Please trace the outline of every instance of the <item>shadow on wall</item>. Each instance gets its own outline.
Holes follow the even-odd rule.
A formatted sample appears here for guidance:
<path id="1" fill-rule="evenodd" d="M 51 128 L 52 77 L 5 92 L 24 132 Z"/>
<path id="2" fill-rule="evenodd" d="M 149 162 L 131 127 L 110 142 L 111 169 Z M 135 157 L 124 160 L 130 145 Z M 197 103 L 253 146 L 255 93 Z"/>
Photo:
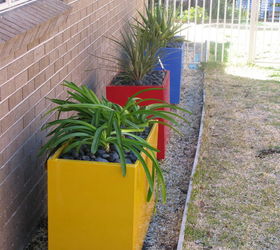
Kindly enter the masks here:
<path id="1" fill-rule="evenodd" d="M 0 230 L 0 249 L 11 249 L 10 241 L 13 240 L 15 249 L 20 249 L 26 244 L 29 237 L 32 233 L 42 214 L 46 213 L 46 174 L 42 158 L 37 157 L 37 153 L 42 143 L 42 138 L 46 136 L 41 132 L 39 127 L 37 132 L 26 141 L 21 141 L 20 146 L 12 158 L 3 165 L 0 172 L 4 173 L 12 167 L 16 167 L 14 171 L 8 175 L 10 177 L 3 180 L 0 178 L 1 183 L 0 196 L 0 204 L 6 204 L 6 206 L 1 209 L 1 219 L 6 222 L 2 224 Z M 26 239 L 22 242 L 18 239 Z M 16 206 L 16 212 L 13 211 Z M 21 242 L 21 246 L 17 244 Z"/>

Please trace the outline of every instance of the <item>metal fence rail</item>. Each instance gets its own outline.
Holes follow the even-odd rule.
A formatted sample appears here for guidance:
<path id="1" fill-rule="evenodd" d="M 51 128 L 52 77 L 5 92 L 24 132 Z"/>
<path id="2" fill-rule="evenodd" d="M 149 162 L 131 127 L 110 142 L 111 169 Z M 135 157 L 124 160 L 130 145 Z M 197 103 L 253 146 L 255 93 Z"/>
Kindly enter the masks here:
<path id="1" fill-rule="evenodd" d="M 231 61 L 242 62 L 246 61 L 252 63 L 260 62 L 275 63 L 280 63 L 280 50 L 278 49 L 280 44 L 280 0 L 149 0 L 152 6 L 161 5 L 176 16 L 176 20 L 183 23 L 184 30 L 182 33 L 188 41 L 188 45 L 193 51 L 193 55 L 192 59 L 194 63 L 202 61 Z"/>

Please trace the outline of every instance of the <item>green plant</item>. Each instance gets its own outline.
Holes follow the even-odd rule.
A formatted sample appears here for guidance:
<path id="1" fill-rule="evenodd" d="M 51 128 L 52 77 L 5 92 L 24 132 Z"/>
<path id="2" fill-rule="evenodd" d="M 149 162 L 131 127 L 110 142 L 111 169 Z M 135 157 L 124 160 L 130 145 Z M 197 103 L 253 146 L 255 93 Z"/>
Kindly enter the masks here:
<path id="1" fill-rule="evenodd" d="M 193 22 L 202 23 L 202 21 L 207 22 L 209 19 L 207 11 L 202 7 L 198 6 L 195 8 L 196 7 L 191 7 L 191 8 L 186 10 L 183 12 L 183 16 L 178 16 L 179 19 L 183 21 L 181 22 Z"/>
<path id="2" fill-rule="evenodd" d="M 118 76 L 119 82 L 128 82 L 132 84 L 139 85 L 139 81 L 142 80 L 145 75 L 152 71 L 158 62 L 157 56 L 157 52 L 160 46 L 161 42 L 154 37 L 147 31 L 141 32 L 130 24 L 126 32 L 121 32 L 121 40 L 114 38 L 110 38 L 117 46 L 121 53 L 117 56 L 110 56 L 116 62 L 120 72 Z M 112 59 L 104 59 L 110 61 Z"/>
<path id="3" fill-rule="evenodd" d="M 165 47 L 168 43 L 175 42 L 180 42 L 184 40 L 180 37 L 175 36 L 182 31 L 182 24 L 176 23 L 176 19 L 174 13 L 165 9 L 165 8 L 161 6 L 157 6 L 153 9 L 146 8 L 145 15 L 139 12 L 140 20 L 135 19 L 136 22 L 135 29 L 140 31 L 141 35 L 147 32 L 150 36 L 151 43 L 154 39 L 161 41 L 161 47 Z"/>
<path id="4" fill-rule="evenodd" d="M 139 12 L 140 20 L 134 19 L 135 23 L 129 23 L 127 29 L 120 33 L 121 39 L 113 37 L 109 38 L 117 47 L 120 55 L 107 55 L 110 56 L 101 58 L 118 66 L 112 68 L 117 68 L 118 74 L 113 81 L 113 85 L 141 85 L 145 76 L 152 72 L 159 62 L 159 57 L 165 56 L 159 53 L 160 47 L 165 47 L 168 43 L 173 42 L 183 41 L 181 37 L 176 37 L 176 35 L 181 29 L 181 24 L 175 23 L 174 15 L 161 7 L 156 7 L 154 11 L 150 11 L 146 6 L 146 17 Z"/>
<path id="5" fill-rule="evenodd" d="M 231 23 L 232 19 L 234 23 L 239 23 L 239 16 L 241 20 L 241 23 L 244 23 L 246 21 L 247 17 L 247 9 L 246 9 L 241 6 L 241 10 L 239 4 L 233 4 L 233 1 L 229 1 L 225 9 L 225 1 L 221 1 L 215 0 L 213 1 L 212 12 L 212 19 L 215 23 L 217 21 L 217 17 L 221 23 L 224 19 L 225 17 L 227 21 Z M 208 9 L 209 13 L 210 11 L 210 6 Z M 218 13 L 218 8 L 219 10 L 219 16 Z"/>
<path id="6" fill-rule="evenodd" d="M 211 17 L 212 23 L 216 23 L 218 18 L 219 22 L 224 22 L 224 19 L 226 19 L 226 22 L 232 23 L 232 19 L 234 23 L 238 23 L 240 17 L 242 23 L 246 22 L 248 13 L 247 14 L 247 9 L 243 8 L 239 9 L 239 3 L 237 6 L 235 3 L 234 8 L 232 1 L 227 3 L 227 6 L 225 6 L 225 1 L 223 1 L 213 0 L 212 7 L 211 9 L 210 6 L 210 2 L 206 3 L 205 8 L 201 7 L 202 6 L 191 7 L 183 12 L 183 14 L 181 17 L 180 13 L 176 13 L 177 15 L 177 19 L 182 21 L 183 22 L 190 22 L 192 23 L 196 21 L 196 23 L 201 24 L 204 19 L 204 23 L 205 23 L 209 22 L 209 18 L 211 13 Z"/>
<path id="7" fill-rule="evenodd" d="M 145 91 L 152 91 L 155 89 L 143 90 L 130 97 L 124 108 L 103 98 L 99 100 L 93 91 L 84 86 L 78 87 L 75 83 L 67 82 L 63 85 L 70 89 L 67 91 L 70 97 L 65 100 L 57 99 L 51 99 L 57 106 L 48 111 L 47 114 L 58 112 L 58 117 L 56 120 L 46 123 L 41 130 L 50 130 L 47 136 L 51 137 L 41 149 L 40 154 L 47 153 L 51 154 L 61 147 L 64 147 L 63 154 L 72 150 L 79 151 L 83 145 L 89 145 L 91 153 L 95 154 L 100 147 L 107 151 L 116 150 L 120 158 L 120 162 L 123 176 L 126 176 L 126 166 L 125 151 L 133 152 L 144 168 L 148 182 L 150 187 L 148 196 L 149 200 L 154 190 L 154 185 L 156 176 L 161 189 L 165 201 L 166 192 L 163 175 L 155 155 L 158 150 L 150 145 L 147 141 L 140 137 L 134 132 L 140 132 L 155 123 L 163 124 L 179 132 L 175 127 L 156 119 L 162 118 L 178 126 L 174 116 L 188 122 L 182 116 L 178 115 L 173 112 L 159 109 L 166 108 L 171 108 L 190 113 L 186 110 L 169 104 L 159 100 L 158 103 L 145 106 L 138 105 L 144 101 L 153 100 L 151 99 L 141 99 L 136 96 Z M 150 172 L 146 163 L 141 154 L 142 151 L 153 163 L 152 172 Z M 75 112 L 69 118 L 61 119 L 60 117 L 63 112 Z"/>

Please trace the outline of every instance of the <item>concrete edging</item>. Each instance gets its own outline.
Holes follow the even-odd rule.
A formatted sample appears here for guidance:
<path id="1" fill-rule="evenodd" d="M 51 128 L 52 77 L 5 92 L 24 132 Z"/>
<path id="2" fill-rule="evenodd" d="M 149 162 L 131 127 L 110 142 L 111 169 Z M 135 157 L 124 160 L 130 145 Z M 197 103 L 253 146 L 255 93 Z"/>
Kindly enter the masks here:
<path id="1" fill-rule="evenodd" d="M 194 175 L 196 171 L 196 167 L 197 167 L 200 150 L 202 137 L 203 133 L 204 124 L 205 110 L 205 92 L 203 88 L 203 99 L 202 114 L 200 124 L 199 135 L 198 139 L 196 152 L 194 161 L 192 171 L 188 188 L 188 191 L 185 204 L 181 225 L 178 243 L 177 246 L 177 250 L 183 250 L 184 237 L 185 233 L 186 224 L 188 212 L 188 209 L 192 191 L 193 179 Z"/>

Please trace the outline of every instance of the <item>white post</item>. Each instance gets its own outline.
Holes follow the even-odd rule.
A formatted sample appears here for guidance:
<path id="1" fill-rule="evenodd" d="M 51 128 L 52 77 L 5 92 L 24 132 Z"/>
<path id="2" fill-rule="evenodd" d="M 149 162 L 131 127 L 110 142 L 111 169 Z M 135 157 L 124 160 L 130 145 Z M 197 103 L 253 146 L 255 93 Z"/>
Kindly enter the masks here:
<path id="1" fill-rule="evenodd" d="M 219 31 L 218 33 L 219 27 L 219 21 L 220 13 L 220 9 L 221 5 L 220 7 L 221 0 L 218 0 L 217 11 L 216 29 L 216 33 L 215 36 L 216 34 L 215 49 L 215 61 L 219 60 L 218 59 L 218 47 Z"/>
<path id="2" fill-rule="evenodd" d="M 169 0 L 166 0 L 165 3 L 165 7 L 168 14 L 169 12 Z"/>
<path id="3" fill-rule="evenodd" d="M 183 0 L 181 0 L 180 3 L 180 16 L 182 19 L 183 15 Z"/>
<path id="4" fill-rule="evenodd" d="M 151 0 L 151 5 L 152 11 L 154 11 L 154 7 L 155 5 L 154 0 Z"/>
<path id="5" fill-rule="evenodd" d="M 257 30 L 258 20 L 259 14 L 260 0 L 252 0 L 251 18 L 250 27 L 250 33 L 249 44 L 249 48 L 248 63 L 253 63 L 255 58 L 256 46 Z"/>
<path id="6" fill-rule="evenodd" d="M 173 0 L 173 15 L 175 19 L 177 13 L 175 12 L 177 12 L 176 5 L 176 0 Z"/>
<path id="7" fill-rule="evenodd" d="M 221 61 L 224 62 L 225 46 L 225 40 L 226 42 L 225 35 L 226 26 L 227 18 L 227 0 L 225 0 L 224 11 L 224 18 L 223 31 L 222 40 L 223 38 L 222 43 L 222 52 Z"/>

